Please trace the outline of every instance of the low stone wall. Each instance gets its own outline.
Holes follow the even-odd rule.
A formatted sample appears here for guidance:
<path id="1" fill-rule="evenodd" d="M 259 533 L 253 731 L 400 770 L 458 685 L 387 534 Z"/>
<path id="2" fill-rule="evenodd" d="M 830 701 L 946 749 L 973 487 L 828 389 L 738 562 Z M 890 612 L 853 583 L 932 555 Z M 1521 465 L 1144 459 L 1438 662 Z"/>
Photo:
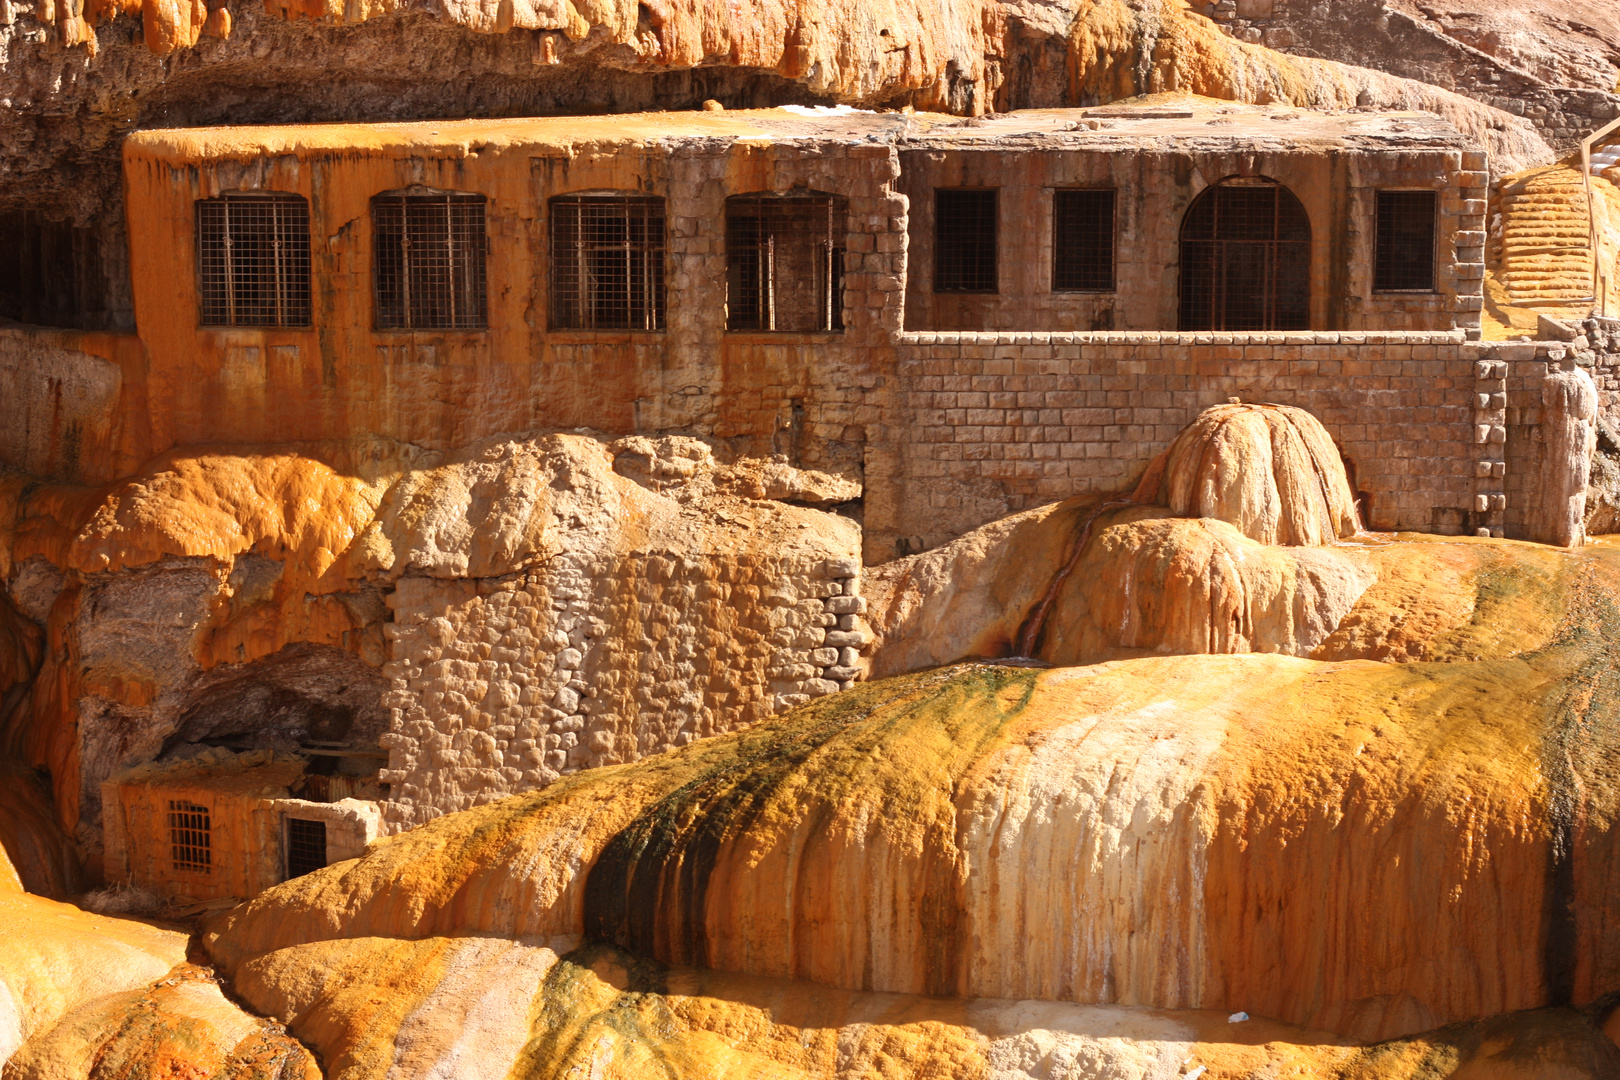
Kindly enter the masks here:
<path id="1" fill-rule="evenodd" d="M 895 474 L 893 522 L 868 520 L 867 560 L 929 548 L 1003 515 L 1069 496 L 1129 491 L 1151 461 L 1200 410 L 1231 398 L 1299 406 L 1317 415 L 1342 449 L 1372 528 L 1453 533 L 1476 528 L 1479 464 L 1478 349 L 1459 332 L 1211 334 L 1165 333 L 915 333 L 900 336 L 892 443 Z"/>

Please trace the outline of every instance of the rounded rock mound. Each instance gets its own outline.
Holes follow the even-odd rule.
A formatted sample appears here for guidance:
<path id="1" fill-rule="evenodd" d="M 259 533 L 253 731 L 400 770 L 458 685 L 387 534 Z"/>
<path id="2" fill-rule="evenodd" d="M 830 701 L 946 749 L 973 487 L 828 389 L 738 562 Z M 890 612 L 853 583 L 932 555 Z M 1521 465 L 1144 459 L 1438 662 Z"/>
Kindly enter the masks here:
<path id="1" fill-rule="evenodd" d="M 1165 505 L 1177 516 L 1214 518 L 1226 521 L 1253 540 L 1271 545 L 1320 546 L 1357 533 L 1360 526 L 1354 496 L 1341 458 L 1331 437 L 1311 414 L 1301 409 L 1279 405 L 1230 403 L 1205 409 L 1176 439 L 1166 455 L 1154 494 L 1152 474 L 1145 481 L 1147 501 Z"/>

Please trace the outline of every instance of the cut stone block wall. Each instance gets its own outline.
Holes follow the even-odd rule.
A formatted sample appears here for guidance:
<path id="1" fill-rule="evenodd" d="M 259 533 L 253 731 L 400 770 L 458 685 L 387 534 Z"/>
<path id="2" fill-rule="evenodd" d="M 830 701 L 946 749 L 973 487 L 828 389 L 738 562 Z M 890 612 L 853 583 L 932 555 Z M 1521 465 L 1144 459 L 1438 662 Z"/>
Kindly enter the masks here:
<path id="1" fill-rule="evenodd" d="M 867 520 L 867 561 L 931 547 L 998 517 L 1069 496 L 1129 491 L 1151 461 L 1200 410 L 1231 398 L 1298 406 L 1317 415 L 1342 450 L 1373 527 L 1457 533 L 1470 524 L 1475 492 L 1475 366 L 1462 332 L 1220 334 L 1148 333 L 1088 334 L 907 333 L 899 346 L 893 467 L 901 474 L 893 521 Z"/>

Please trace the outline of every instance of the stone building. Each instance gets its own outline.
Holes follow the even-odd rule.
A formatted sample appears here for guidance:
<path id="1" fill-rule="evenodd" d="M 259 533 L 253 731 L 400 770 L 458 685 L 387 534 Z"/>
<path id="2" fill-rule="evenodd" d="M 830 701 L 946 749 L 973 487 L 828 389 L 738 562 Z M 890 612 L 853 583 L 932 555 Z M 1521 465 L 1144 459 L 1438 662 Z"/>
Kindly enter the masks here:
<path id="1" fill-rule="evenodd" d="M 1315 113 L 1182 98 L 1169 104 L 1025 112 L 975 119 L 834 109 L 136 132 L 123 148 L 136 333 L 0 330 L 0 362 L 20 419 L 0 433 L 3 460 L 36 476 L 80 483 L 110 482 L 176 446 L 298 444 L 306 454 L 354 455 L 357 433 L 440 453 L 523 432 L 588 429 L 621 479 L 624 436 L 662 435 L 815 475 L 857 521 L 835 551 L 803 550 L 710 574 L 711 541 L 603 558 L 567 549 L 545 569 L 507 560 L 478 580 L 381 574 L 364 587 L 386 593 L 389 729 L 380 816 L 334 811 L 348 790 L 311 796 L 315 768 L 267 763 L 162 761 L 100 787 L 109 874 L 161 880 L 175 815 L 205 815 L 235 865 L 207 895 L 253 892 L 292 869 L 292 820 L 347 849 L 384 830 L 550 781 L 560 772 L 656 752 L 846 686 L 858 663 L 859 567 L 938 545 L 1005 514 L 1075 495 L 1126 491 L 1198 411 L 1233 397 L 1301 406 L 1320 418 L 1349 464 L 1364 519 L 1372 528 L 1523 535 L 1531 521 L 1517 502 L 1540 458 L 1507 453 L 1508 434 L 1533 445 L 1540 413 L 1508 412 L 1510 392 L 1536 396 L 1548 366 L 1568 365 L 1573 346 L 1501 347 L 1477 342 L 1484 274 L 1487 156 L 1444 122 L 1420 113 Z M 735 635 L 723 597 L 732 587 L 778 598 L 783 615 L 752 630 L 746 695 L 728 670 L 693 669 L 709 690 L 667 680 L 692 664 L 684 643 L 633 680 L 609 678 L 625 650 L 590 644 L 653 600 L 671 621 L 708 596 L 695 642 Z M 522 472 L 533 452 L 510 447 L 460 469 Z M 654 583 L 620 600 L 586 595 L 595 576 Z M 558 521 L 591 519 L 585 488 Z M 454 675 L 501 663 L 525 676 Z M 581 696 L 602 694 L 587 731 Z"/>
<path id="2" fill-rule="evenodd" d="M 1034 111 L 980 119 L 827 110 L 139 132 L 125 142 L 125 169 L 139 345 L 97 343 L 119 372 L 82 417 L 71 463 L 56 446 L 35 467 L 116 476 L 170 445 L 344 438 L 359 430 L 438 448 L 536 427 L 691 433 L 863 480 L 868 561 L 941 540 L 1030 502 L 1119 483 L 1228 382 L 1189 388 L 1181 374 L 1138 387 L 1166 400 L 1151 424 L 1103 415 L 1130 403 L 1071 395 L 1011 424 L 1025 430 L 1001 437 L 1012 385 L 990 406 L 971 396 L 946 408 L 913 360 L 940 359 L 916 334 L 1147 334 L 1149 338 L 1064 340 L 1104 345 L 1111 361 L 1146 343 L 1167 362 L 1215 361 L 1223 377 L 1246 369 L 1180 348 L 1235 347 L 1233 335 L 1311 334 L 1272 345 L 1340 344 L 1372 362 L 1367 334 L 1421 333 L 1425 345 L 1458 343 L 1480 321 L 1486 182 L 1485 156 L 1443 122 L 1421 114 L 1321 114 L 1189 100 L 1185 105 Z M 1108 447 L 1105 463 L 1034 476 L 1030 456 L 996 467 L 978 442 Z M 1432 507 L 1394 495 L 1371 461 L 1359 461 L 1377 525 L 1430 528 Z M 906 479 L 938 466 L 956 488 L 921 506 Z M 956 429 L 929 463 L 917 447 L 932 444 L 946 424 Z M 957 469 L 957 450 L 979 468 Z"/>

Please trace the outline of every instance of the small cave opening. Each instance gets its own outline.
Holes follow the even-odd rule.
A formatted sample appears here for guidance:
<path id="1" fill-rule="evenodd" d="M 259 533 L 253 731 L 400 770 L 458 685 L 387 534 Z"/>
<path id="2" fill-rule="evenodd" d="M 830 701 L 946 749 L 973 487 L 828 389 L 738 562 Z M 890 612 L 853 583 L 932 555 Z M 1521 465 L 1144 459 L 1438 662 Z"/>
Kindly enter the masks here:
<path id="1" fill-rule="evenodd" d="M 381 704 L 388 680 L 350 653 L 331 646 L 298 643 L 254 662 L 219 667 L 197 679 L 157 760 L 180 761 L 219 747 L 235 752 L 266 750 L 301 757 L 307 764 L 290 794 L 315 801 L 334 801 L 348 797 L 378 799 L 384 796 L 375 774 L 388 758 L 379 741 L 389 725 L 389 711 Z"/>

